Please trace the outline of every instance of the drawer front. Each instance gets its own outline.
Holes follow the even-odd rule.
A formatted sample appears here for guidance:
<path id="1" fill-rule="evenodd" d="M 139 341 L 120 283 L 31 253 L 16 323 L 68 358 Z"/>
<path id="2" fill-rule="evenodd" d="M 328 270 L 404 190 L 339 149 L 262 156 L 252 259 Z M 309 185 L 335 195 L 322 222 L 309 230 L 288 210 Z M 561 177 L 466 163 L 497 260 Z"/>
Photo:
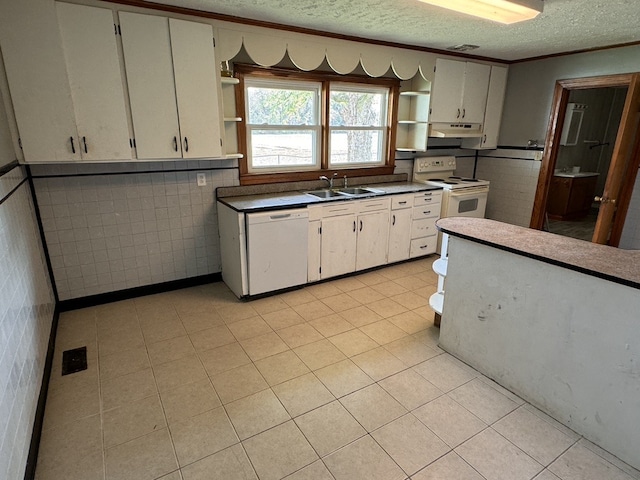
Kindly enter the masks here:
<path id="1" fill-rule="evenodd" d="M 398 210 L 406 208 L 411 208 L 414 203 L 414 194 L 408 194 L 406 195 L 398 195 L 391 197 L 391 210 Z"/>
<path id="2" fill-rule="evenodd" d="M 309 205 L 311 206 L 307 206 L 309 221 L 310 222 L 317 220 L 319 220 L 322 218 L 323 206 L 315 205 Z"/>
<path id="3" fill-rule="evenodd" d="M 414 206 L 428 205 L 430 204 L 441 203 L 442 199 L 442 190 L 435 191 L 430 191 L 418 193 L 414 195 Z"/>
<path id="4" fill-rule="evenodd" d="M 356 202 L 350 201 L 342 201 L 338 202 L 335 202 L 329 205 L 322 206 L 322 216 L 323 218 L 335 216 L 351 214 L 355 214 L 357 210 L 356 206 Z"/>
<path id="5" fill-rule="evenodd" d="M 411 238 L 414 239 L 434 235 L 438 232 L 437 231 L 435 224 L 438 218 L 439 217 L 432 217 L 416 220 L 414 219 L 412 223 Z"/>
<path id="6" fill-rule="evenodd" d="M 412 217 L 415 220 L 413 221 L 422 219 L 436 217 L 436 220 L 440 215 L 440 210 L 441 204 L 432 204 L 430 205 L 424 205 L 413 208 Z"/>
<path id="7" fill-rule="evenodd" d="M 437 235 L 432 235 L 432 236 L 411 240 L 410 257 L 413 258 L 434 253 L 436 252 L 437 244 Z"/>
<path id="8" fill-rule="evenodd" d="M 367 212 L 383 210 L 389 210 L 391 202 L 389 197 L 380 198 L 367 200 L 362 200 L 357 203 L 357 207 L 358 213 L 362 213 Z"/>

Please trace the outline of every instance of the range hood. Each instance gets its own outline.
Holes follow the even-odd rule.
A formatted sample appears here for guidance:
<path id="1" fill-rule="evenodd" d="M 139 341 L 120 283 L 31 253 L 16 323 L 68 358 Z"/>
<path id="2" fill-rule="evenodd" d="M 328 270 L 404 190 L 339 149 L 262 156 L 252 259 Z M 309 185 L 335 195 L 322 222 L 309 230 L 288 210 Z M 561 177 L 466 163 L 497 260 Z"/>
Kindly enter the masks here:
<path id="1" fill-rule="evenodd" d="M 433 123 L 429 125 L 429 137 L 446 138 L 459 138 L 482 137 L 482 124 L 476 123 L 459 123 L 455 124 L 441 123 Z"/>

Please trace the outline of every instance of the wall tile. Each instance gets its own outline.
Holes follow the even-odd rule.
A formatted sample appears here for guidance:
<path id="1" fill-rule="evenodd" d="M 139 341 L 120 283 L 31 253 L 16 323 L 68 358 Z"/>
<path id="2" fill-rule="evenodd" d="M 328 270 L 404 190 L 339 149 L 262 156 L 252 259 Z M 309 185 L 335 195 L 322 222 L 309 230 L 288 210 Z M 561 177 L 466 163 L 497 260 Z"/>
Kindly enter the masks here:
<path id="1" fill-rule="evenodd" d="M 0 478 L 21 478 L 24 473 L 46 353 L 54 308 L 54 300 L 36 222 L 34 209 L 28 184 L 24 183 L 0 205 Z M 19 167 L 0 177 L 0 199 L 4 197 L 26 177 L 23 168 Z"/>
<path id="2" fill-rule="evenodd" d="M 43 222 L 47 244 L 61 246 L 53 249 L 56 260 L 53 269 L 61 300 L 69 299 L 212 273 L 220 272 L 220 259 L 215 198 L 215 187 L 239 185 L 237 162 L 224 160 L 182 162 L 123 163 L 107 165 L 78 164 L 75 168 L 56 169 L 51 165 L 33 167 L 36 196 L 46 209 Z M 187 169 L 204 169 L 208 185 L 199 188 L 196 183 L 196 172 Z M 80 177 L 38 178 L 50 174 L 77 174 L 96 174 Z M 172 173 L 168 169 L 183 170 Z M 82 268 L 78 277 L 78 265 Z"/>

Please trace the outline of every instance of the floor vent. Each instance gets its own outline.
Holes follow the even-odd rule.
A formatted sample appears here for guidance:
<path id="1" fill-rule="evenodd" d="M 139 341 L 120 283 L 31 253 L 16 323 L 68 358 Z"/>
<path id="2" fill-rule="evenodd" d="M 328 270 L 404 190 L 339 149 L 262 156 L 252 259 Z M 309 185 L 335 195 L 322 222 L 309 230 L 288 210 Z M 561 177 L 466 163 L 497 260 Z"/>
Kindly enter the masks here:
<path id="1" fill-rule="evenodd" d="M 63 352 L 62 365 L 62 374 L 63 376 L 82 371 L 87 369 L 87 349 L 85 345 L 84 347 L 68 350 Z"/>

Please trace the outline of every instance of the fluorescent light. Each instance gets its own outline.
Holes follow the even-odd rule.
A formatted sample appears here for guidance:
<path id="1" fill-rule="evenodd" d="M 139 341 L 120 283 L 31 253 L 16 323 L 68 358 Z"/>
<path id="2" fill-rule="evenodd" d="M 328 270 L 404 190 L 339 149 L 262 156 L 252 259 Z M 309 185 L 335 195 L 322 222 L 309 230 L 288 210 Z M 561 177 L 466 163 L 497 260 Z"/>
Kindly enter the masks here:
<path id="1" fill-rule="evenodd" d="M 506 24 L 510 24 L 535 18 L 543 9 L 543 4 L 542 0 L 419 0 L 426 3 L 475 16 Z"/>

